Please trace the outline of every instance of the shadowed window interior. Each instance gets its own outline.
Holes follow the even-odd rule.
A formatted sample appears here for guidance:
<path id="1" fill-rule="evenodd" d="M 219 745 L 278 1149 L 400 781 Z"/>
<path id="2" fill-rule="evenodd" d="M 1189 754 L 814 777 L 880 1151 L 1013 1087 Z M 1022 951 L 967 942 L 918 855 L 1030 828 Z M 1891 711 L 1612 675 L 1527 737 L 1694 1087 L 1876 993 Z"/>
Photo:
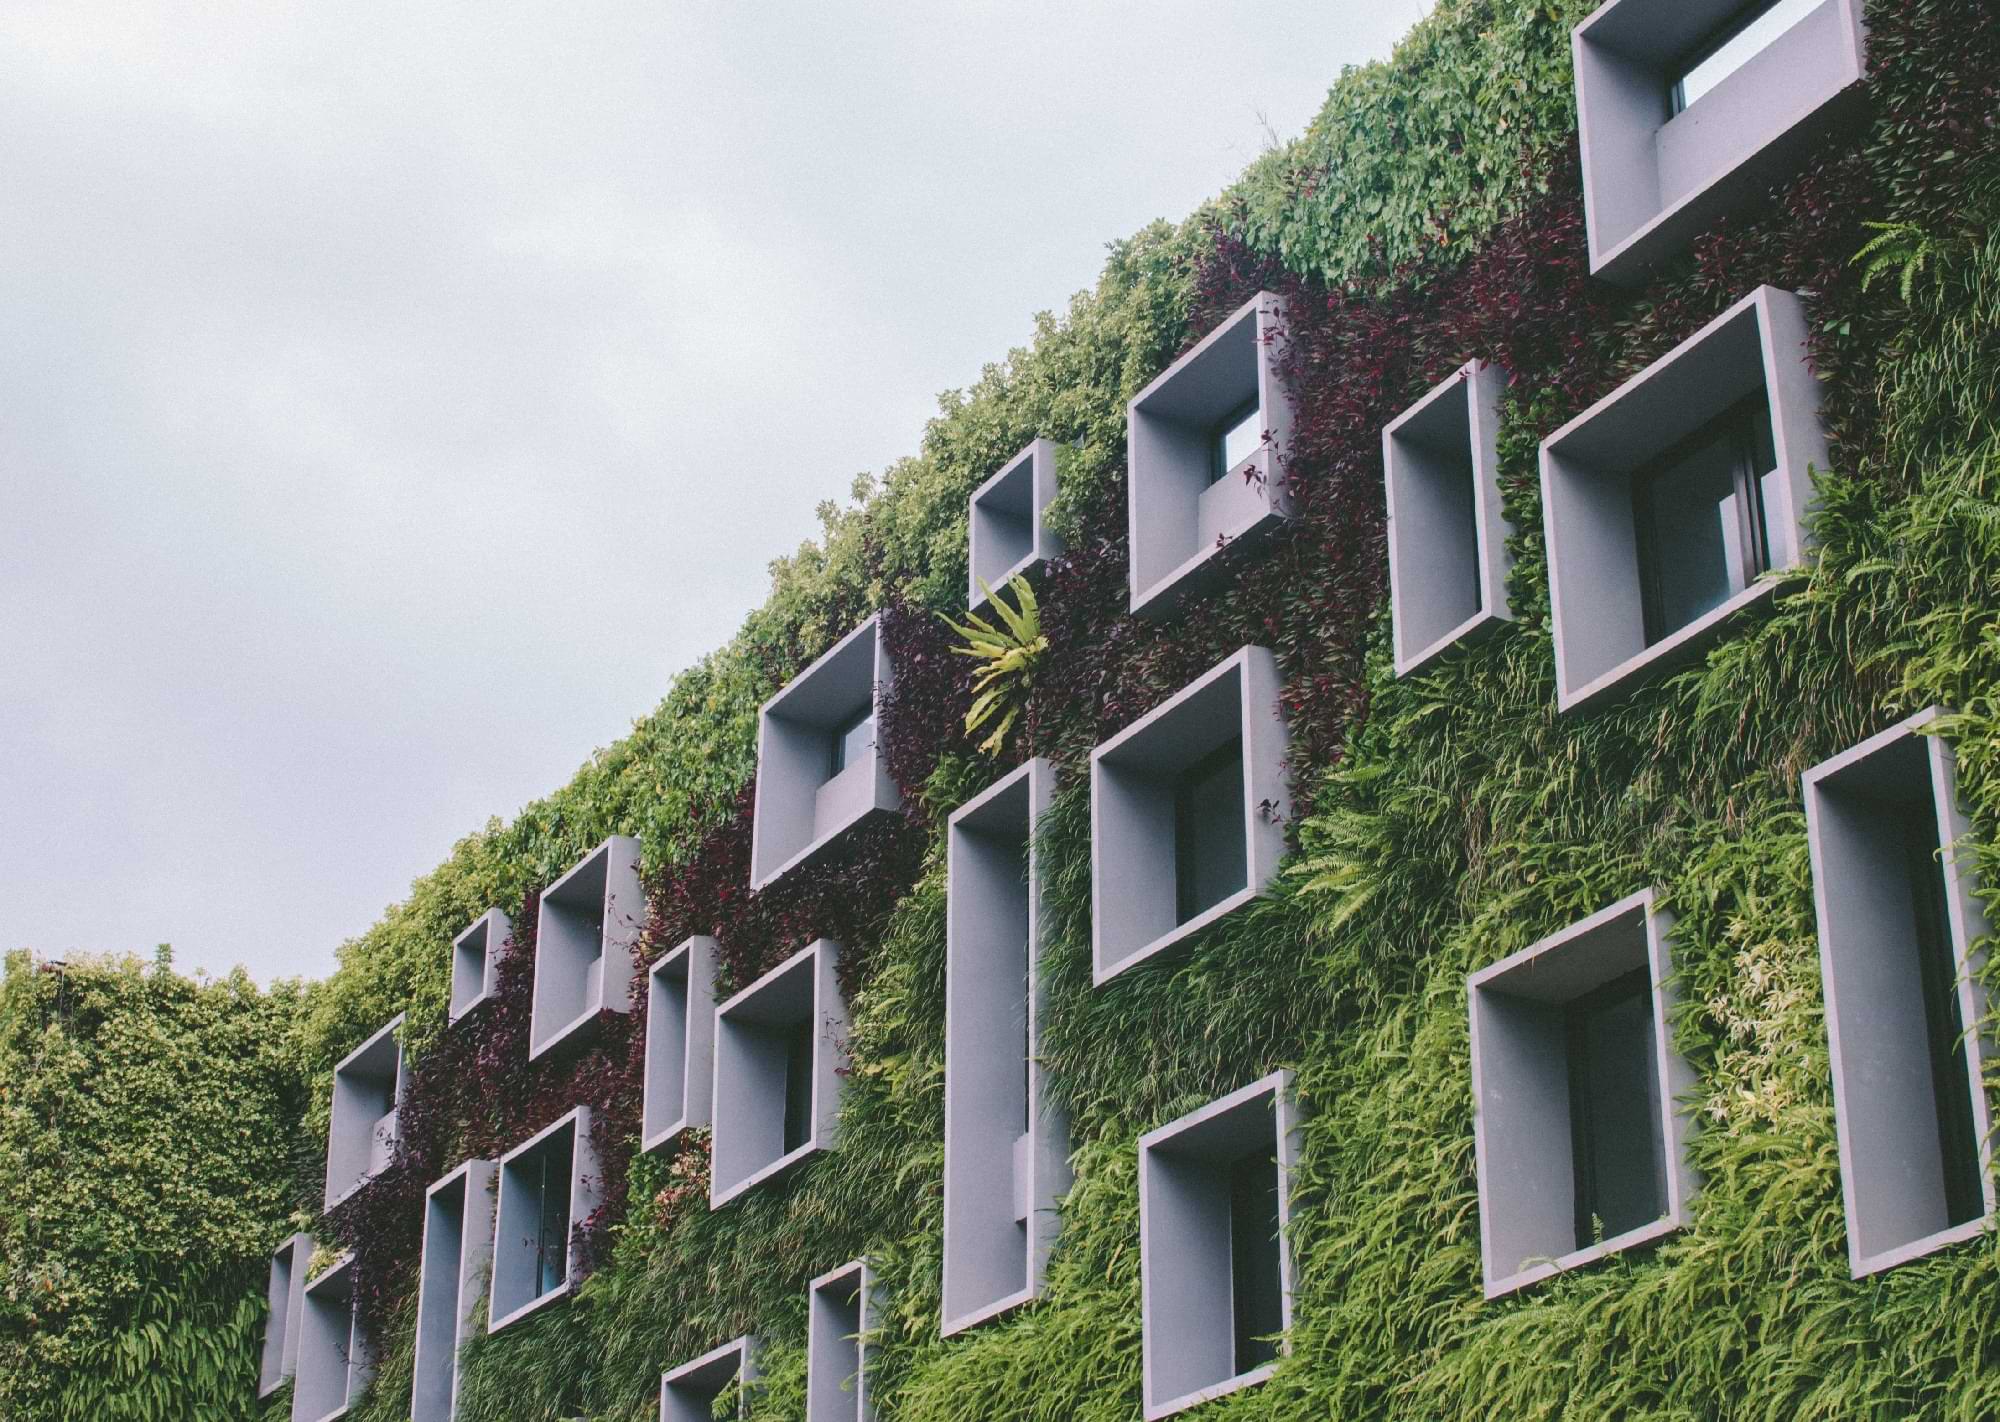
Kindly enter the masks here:
<path id="1" fill-rule="evenodd" d="M 1632 483 L 1646 644 L 1658 643 L 1750 586 L 1770 565 L 1764 494 L 1766 481 L 1774 476 L 1776 458 L 1767 400 L 1761 390 L 1676 444 L 1636 473 Z"/>
<path id="2" fill-rule="evenodd" d="M 1252 1150 L 1232 1162 L 1229 1169 L 1232 1307 L 1235 1338 L 1235 1369 L 1240 1375 L 1274 1360 L 1278 1354 L 1275 1336 L 1282 1331 L 1282 1284 L 1279 1253 L 1279 1180 L 1276 1156 L 1268 1149 Z"/>
<path id="3" fill-rule="evenodd" d="M 1209 480 L 1211 484 L 1219 481 L 1257 450 L 1262 442 L 1263 432 L 1260 405 L 1254 397 L 1219 421 L 1211 437 L 1211 463 Z"/>
<path id="4" fill-rule="evenodd" d="M 1565 1005 L 1573 1164 L 1576 1247 L 1584 1248 L 1659 1218 L 1665 1213 L 1666 1184 L 1658 1130 L 1660 1110 L 1649 976 L 1639 968 Z"/>
<path id="5" fill-rule="evenodd" d="M 871 710 L 864 707 L 836 726 L 831 734 L 827 778 L 834 778 L 851 765 L 858 763 L 872 742 L 874 733 L 874 718 Z"/>
<path id="6" fill-rule="evenodd" d="M 1174 797 L 1177 921 L 1183 924 L 1247 885 L 1247 847 L 1242 808 L 1244 789 L 1241 739 L 1239 735 L 1197 761 L 1177 778 Z"/>
<path id="7" fill-rule="evenodd" d="M 1736 13 L 1674 67 L 1668 102 L 1670 116 L 1682 113 L 1729 78 L 1825 0 L 1756 0 Z"/>
<path id="8" fill-rule="evenodd" d="M 1902 835 L 1914 917 L 1910 942 L 1922 993 L 1948 1223 L 1955 1226 L 1978 1218 L 1984 1210 L 1968 1071 L 1963 1042 L 1964 1029 L 1957 991 L 1958 972 L 1948 929 L 1945 884 L 1934 808 L 1927 800 L 1903 809 Z"/>
<path id="9" fill-rule="evenodd" d="M 782 1151 L 789 1153 L 805 1145 L 810 1136 L 813 1122 L 812 1111 L 813 1021 L 809 1018 L 784 1028 L 785 1052 L 785 1091 L 782 1133 Z"/>
<path id="10" fill-rule="evenodd" d="M 564 1284 L 567 1272 L 567 1248 L 570 1225 L 570 1182 L 573 1165 L 574 1141 L 572 1131 L 564 1130 L 558 1132 L 535 1151 L 536 1159 L 529 1175 L 536 1198 L 536 1250 L 537 1260 L 536 1297 L 546 1294 Z"/>

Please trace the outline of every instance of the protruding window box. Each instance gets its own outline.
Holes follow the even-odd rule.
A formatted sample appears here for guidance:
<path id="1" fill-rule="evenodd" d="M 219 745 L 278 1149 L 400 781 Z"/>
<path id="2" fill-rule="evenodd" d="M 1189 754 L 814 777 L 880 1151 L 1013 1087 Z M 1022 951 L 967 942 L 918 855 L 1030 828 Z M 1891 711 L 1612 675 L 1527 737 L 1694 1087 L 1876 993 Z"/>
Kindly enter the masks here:
<path id="1" fill-rule="evenodd" d="M 808 1364 L 806 1422 L 873 1422 L 875 1411 L 870 1393 L 869 1364 L 869 1336 L 874 1329 L 873 1275 L 865 1261 L 858 1260 L 815 1279 L 809 1287 Z"/>
<path id="2" fill-rule="evenodd" d="M 1280 676 L 1270 650 L 1246 646 L 1091 753 L 1094 982 L 1098 984 L 1142 961 L 1187 947 L 1197 935 L 1259 895 L 1273 876 L 1284 847 L 1282 814 L 1288 734 L 1279 712 Z"/>
<path id="3" fill-rule="evenodd" d="M 1032 834 L 1053 795 L 1054 771 L 1049 761 L 1030 760 L 954 813 L 949 821 L 946 989 L 946 1066 L 942 1332 L 948 1337 L 1039 1296 L 1059 1224 L 1058 1201 L 1070 1184 L 1067 1127 L 1061 1112 L 1044 1098 L 1040 1057 L 1042 915 L 1039 872 Z"/>
<path id="4" fill-rule="evenodd" d="M 1292 514 L 1280 457 L 1289 451 L 1293 420 L 1290 396 L 1280 372 L 1284 314 L 1281 299 L 1266 291 L 1246 303 L 1136 396 L 1128 409 L 1128 489 L 1131 611 L 1164 615 L 1207 582 L 1219 551 L 1232 544 L 1248 546 Z"/>
<path id="5" fill-rule="evenodd" d="M 474 1333 L 478 1302 L 493 1263 L 496 1163 L 486 1160 L 469 1160 L 429 1187 L 426 1197 L 419 1267 L 418 1311 L 414 1351 L 411 1422 L 453 1422 L 458 1412 L 459 1350 Z"/>
<path id="6" fill-rule="evenodd" d="M 1623 694 L 1641 677 L 1699 656 L 1745 608 L 1772 596 L 1774 586 L 1763 574 L 1797 567 L 1806 555 L 1803 519 L 1812 497 L 1809 470 L 1827 468 L 1827 441 L 1820 422 L 1820 384 L 1806 362 L 1807 317 L 1799 297 L 1767 286 L 1759 288 L 1678 347 L 1542 442 L 1541 469 L 1560 710 L 1571 711 Z"/>
<path id="7" fill-rule="evenodd" d="M 348 1254 L 304 1287 L 300 1318 L 300 1336 L 291 1416 L 293 1422 L 336 1422 L 358 1400 L 373 1376 L 374 1346 L 364 1327 L 354 1292 L 354 1257 Z"/>
<path id="8" fill-rule="evenodd" d="M 1139 1138 L 1144 1416 L 1149 1422 L 1262 1382 L 1271 1376 L 1291 1325 L 1294 1281 L 1290 1242 L 1291 1180 L 1300 1148 L 1290 1072 L 1280 1071 Z"/>
<path id="9" fill-rule="evenodd" d="M 452 991 L 448 1021 L 454 1024 L 494 995 L 497 989 L 498 968 L 501 952 L 512 936 L 512 921 L 502 910 L 491 908 L 454 939 Z"/>
<path id="10" fill-rule="evenodd" d="M 1553 1275 L 1656 1240 L 1684 1225 L 1695 1182 L 1686 1159 L 1684 1119 L 1675 1101 L 1691 1089 L 1692 1075 L 1672 1046 L 1668 1022 L 1671 918 L 1647 889 L 1472 975 L 1468 984 L 1476 1161 L 1486 1297 L 1497 1298 Z"/>
<path id="11" fill-rule="evenodd" d="M 636 838 L 611 836 L 542 893 L 539 907 L 530 1031 L 530 1059 L 539 1057 L 588 1027 L 601 1012 L 630 1012 L 639 941 L 647 922 L 647 910 L 639 873 L 640 847 Z"/>
<path id="12" fill-rule="evenodd" d="M 1386 427 L 1383 437 L 1395 663 L 1398 677 L 1420 669 L 1449 649 L 1485 635 L 1512 618 L 1505 585 L 1511 564 L 1506 543 L 1510 528 L 1503 515 L 1497 471 L 1498 403 L 1506 381 L 1500 367 L 1472 360 Z"/>
<path id="13" fill-rule="evenodd" d="M 847 1063 L 848 1019 L 836 977 L 839 944 L 821 938 L 716 1008 L 711 1203 L 714 1209 L 822 1151 L 834 1148 L 843 1076 Z"/>
<path id="14" fill-rule="evenodd" d="M 1610 280 L 1636 284 L 1658 263 L 1684 249 L 1700 231 L 1758 199 L 1796 165 L 1804 148 L 1859 100 L 1865 69 L 1862 0 L 1779 0 L 1745 6 L 1738 0 L 1610 0 L 1574 29 L 1573 47 L 1591 271 Z"/>
<path id="15" fill-rule="evenodd" d="M 728 1388 L 739 1383 L 737 1417 L 748 1418 L 751 1392 L 756 1383 L 757 1339 L 746 1335 L 662 1375 L 660 1399 L 660 1422 L 713 1422 L 715 1403 Z"/>
<path id="16" fill-rule="evenodd" d="M 600 1169 L 590 1137 L 592 1111 L 580 1105 L 503 1156 L 498 1165 L 499 1180 L 489 1303 L 489 1333 L 494 1333 L 572 1292 L 578 1281 L 580 1263 L 576 1248 L 576 1227 L 599 1207 L 602 1189 Z"/>
<path id="17" fill-rule="evenodd" d="M 1043 514 L 1057 492 L 1058 446 L 1050 439 L 1038 438 L 985 482 L 971 496 L 969 512 L 969 608 L 976 611 L 987 601 L 981 582 L 998 592 L 1017 574 L 1032 577 L 1041 566 L 1063 552 L 1062 541 L 1047 527 Z"/>
<path id="18" fill-rule="evenodd" d="M 298 1232 L 286 1240 L 271 1256 L 267 1292 L 267 1318 L 261 1356 L 258 1397 L 267 1397 L 295 1375 L 299 1350 L 300 1322 L 307 1268 L 314 1248 L 310 1236 Z"/>
<path id="19" fill-rule="evenodd" d="M 758 771 L 752 837 L 752 888 L 759 891 L 828 848 L 843 832 L 874 816 L 900 810 L 901 798 L 878 746 L 878 712 L 893 675 L 876 617 L 871 617 L 806 669 L 760 710 Z"/>
<path id="20" fill-rule="evenodd" d="M 1948 743 L 1926 729 L 1942 712 L 1932 707 L 1804 773 L 1804 792 L 1814 882 L 1850 1264 L 1855 1277 L 1872 1274 L 1975 1236 L 1990 1226 L 1994 1212 L 1989 1105 L 1982 1083 L 1992 1041 L 1985 1035 L 1986 1004 L 1973 947 L 1988 930 L 1972 858 L 1962 842 L 1970 828 L 1955 791 L 1955 761 Z"/>
<path id="21" fill-rule="evenodd" d="M 642 1117 L 642 1151 L 651 1151 L 671 1143 L 686 1129 L 709 1124 L 712 1098 L 715 939 L 695 935 L 652 964 L 647 977 L 648 1006 Z"/>
<path id="22" fill-rule="evenodd" d="M 399 1039 L 404 1017 L 400 1014 L 336 1065 L 330 1114 L 324 1208 L 332 1210 L 386 1168 L 391 1161 L 398 1132 L 398 1115 L 405 1088 L 405 1065 Z"/>

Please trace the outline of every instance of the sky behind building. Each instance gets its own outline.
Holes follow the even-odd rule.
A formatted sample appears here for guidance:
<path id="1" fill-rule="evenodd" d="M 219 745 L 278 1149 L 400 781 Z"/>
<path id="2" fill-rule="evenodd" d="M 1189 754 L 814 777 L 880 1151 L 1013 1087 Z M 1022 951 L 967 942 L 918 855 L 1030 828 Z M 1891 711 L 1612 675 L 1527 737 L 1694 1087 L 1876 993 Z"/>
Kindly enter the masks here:
<path id="1" fill-rule="evenodd" d="M 1385 56 L 1429 0 L 891 3 L 506 5 L 15 3 L 0 13 L 0 948 L 145 952 L 171 940 L 181 966 L 315 976 L 465 833 L 553 789 L 658 702 L 676 672 L 723 642 L 766 591 L 768 563 L 816 533 L 815 506 L 916 448 L 939 391 L 964 386 L 1098 275 L 1105 242 L 1194 209 L 1278 136 L 1301 132 L 1343 66 Z"/>

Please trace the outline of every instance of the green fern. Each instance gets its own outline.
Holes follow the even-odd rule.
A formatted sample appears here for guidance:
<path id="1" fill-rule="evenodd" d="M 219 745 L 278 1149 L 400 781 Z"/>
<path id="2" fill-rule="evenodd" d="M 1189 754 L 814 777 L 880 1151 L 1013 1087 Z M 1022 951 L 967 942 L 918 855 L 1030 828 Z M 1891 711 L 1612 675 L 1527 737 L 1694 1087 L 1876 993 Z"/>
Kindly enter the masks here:
<path id="1" fill-rule="evenodd" d="M 1901 299 L 1906 303 L 1911 300 L 1917 280 L 1941 251 L 1942 244 L 1913 222 L 1869 222 L 1862 224 L 1877 234 L 1859 249 L 1851 261 L 1864 267 L 1862 285 L 1865 293 L 1877 278 L 1893 272 L 1899 273 L 1898 288 Z"/>

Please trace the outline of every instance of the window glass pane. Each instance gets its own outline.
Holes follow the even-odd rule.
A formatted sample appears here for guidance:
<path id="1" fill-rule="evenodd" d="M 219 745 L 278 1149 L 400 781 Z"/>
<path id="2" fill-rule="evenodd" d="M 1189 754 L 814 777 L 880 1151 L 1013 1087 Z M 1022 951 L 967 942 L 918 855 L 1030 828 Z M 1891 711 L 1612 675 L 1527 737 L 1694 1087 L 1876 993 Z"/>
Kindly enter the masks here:
<path id="1" fill-rule="evenodd" d="M 813 1021 L 809 1018 L 785 1029 L 785 1095 L 781 1146 L 786 1154 L 806 1144 L 811 1133 L 812 1121 L 812 1083 Z"/>
<path id="2" fill-rule="evenodd" d="M 851 765 L 859 762 L 874 740 L 874 718 L 871 712 L 864 710 L 839 726 L 833 731 L 829 761 L 828 778 L 837 775 Z"/>
<path id="3" fill-rule="evenodd" d="M 569 1183 L 572 1166 L 573 1141 L 568 1132 L 561 1132 L 538 1152 L 537 1184 L 537 1249 L 538 1271 L 536 1293 L 538 1297 L 560 1286 L 566 1278 L 569 1225 Z"/>
<path id="4" fill-rule="evenodd" d="M 1279 1250 L 1278 1169 L 1275 1156 L 1267 1151 L 1253 1151 L 1234 1161 L 1230 1168 L 1232 1290 L 1235 1336 L 1235 1371 L 1241 1374 L 1276 1359 L 1277 1345 L 1271 1338 L 1282 1330 L 1282 1285 Z"/>
<path id="5" fill-rule="evenodd" d="M 1260 405 L 1253 401 L 1229 415 L 1218 427 L 1214 436 L 1211 476 L 1211 482 L 1219 480 L 1256 451 L 1262 443 L 1264 431 Z"/>
<path id="6" fill-rule="evenodd" d="M 1762 493 L 1768 481 L 1763 476 L 1774 462 L 1767 405 L 1758 396 L 1714 424 L 1653 468 L 1634 476 L 1634 502 L 1648 644 L 1655 643 L 1699 618 L 1743 590 L 1768 564 L 1768 533 Z"/>
<path id="7" fill-rule="evenodd" d="M 1719 42 L 1706 49 L 1685 69 L 1675 87 L 1673 108 L 1676 113 L 1696 103 L 1826 0 L 1777 0 L 1773 3 L 1750 7 L 1747 24 L 1740 16 L 1718 36 Z"/>
<path id="8" fill-rule="evenodd" d="M 1914 911 L 1913 948 L 1924 1002 L 1945 1200 L 1950 1223 L 1958 1225 L 1979 1217 L 1984 1207 L 1961 1016 L 1956 988 L 1959 974 L 1949 935 L 1939 837 L 1933 803 L 1927 798 L 1904 813 L 1904 843 Z"/>
<path id="9" fill-rule="evenodd" d="M 1244 788 L 1241 739 L 1237 737 L 1194 764 L 1178 778 L 1175 794 L 1175 833 L 1177 922 L 1184 923 L 1247 885 L 1247 845 L 1243 817 Z"/>
<path id="10" fill-rule="evenodd" d="M 1587 1247 L 1601 1237 L 1609 1238 L 1659 1218 L 1665 1211 L 1665 1185 L 1660 1135 L 1660 1100 L 1655 1066 L 1650 980 L 1642 968 L 1571 1004 L 1567 1014 L 1577 1247 Z"/>

